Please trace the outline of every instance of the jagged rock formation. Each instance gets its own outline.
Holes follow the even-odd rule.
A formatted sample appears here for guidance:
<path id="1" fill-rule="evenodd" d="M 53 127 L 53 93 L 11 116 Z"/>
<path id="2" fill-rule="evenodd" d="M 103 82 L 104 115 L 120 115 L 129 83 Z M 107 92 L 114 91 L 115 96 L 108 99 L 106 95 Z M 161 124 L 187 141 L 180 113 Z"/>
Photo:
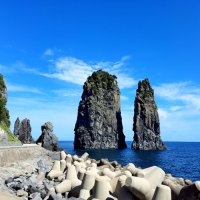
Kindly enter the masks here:
<path id="1" fill-rule="evenodd" d="M 17 118 L 14 125 L 14 135 L 24 144 L 26 144 L 35 143 L 31 133 L 32 129 L 30 124 L 30 120 L 26 118 L 24 119 L 20 122 L 19 118 Z"/>
<path id="2" fill-rule="evenodd" d="M 117 85 L 116 76 L 111 75 L 105 71 L 99 70 L 88 77 L 86 82 L 84 83 L 83 90 L 82 99 L 79 104 L 77 120 L 75 127 L 75 132 L 74 149 L 107 149 L 111 148 L 116 149 L 126 148 L 125 137 L 123 133 L 123 129 L 120 108 L 120 91 Z"/>
<path id="3" fill-rule="evenodd" d="M 154 98 L 154 91 L 151 87 L 148 79 L 146 79 L 142 81 L 139 81 L 138 88 L 136 92 L 135 104 L 134 113 L 134 126 L 133 124 L 134 138 L 133 149 L 140 150 L 161 150 L 166 149 L 166 147 L 162 141 L 160 135 L 160 125 L 158 111 Z"/>
<path id="4" fill-rule="evenodd" d="M 11 133 L 10 128 L 10 119 L 9 112 L 6 107 L 7 99 L 7 88 L 2 75 L 0 73 L 0 146 L 7 144 L 6 142 L 19 142 L 19 140 Z"/>
<path id="5" fill-rule="evenodd" d="M 62 150 L 59 147 L 58 143 L 58 139 L 54 133 L 53 132 L 53 124 L 50 122 L 46 122 L 45 124 L 41 126 L 42 133 L 36 142 L 37 144 L 40 143 L 42 147 L 43 147 L 48 150 L 53 151 L 57 151 Z"/>

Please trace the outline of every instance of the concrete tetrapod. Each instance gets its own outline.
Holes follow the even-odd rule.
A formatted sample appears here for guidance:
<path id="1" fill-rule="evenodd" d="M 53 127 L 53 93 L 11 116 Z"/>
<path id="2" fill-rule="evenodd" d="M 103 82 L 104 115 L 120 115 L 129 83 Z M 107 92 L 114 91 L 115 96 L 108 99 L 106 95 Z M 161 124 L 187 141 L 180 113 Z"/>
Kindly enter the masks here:
<path id="1" fill-rule="evenodd" d="M 59 171 L 60 171 L 60 161 L 56 160 L 56 162 L 55 160 L 52 168 L 52 170 Z"/>
<path id="2" fill-rule="evenodd" d="M 109 168 L 104 168 L 102 172 L 103 175 L 107 176 L 112 179 L 113 178 L 116 176 L 116 173 L 111 171 Z"/>
<path id="3" fill-rule="evenodd" d="M 56 178 L 62 175 L 63 174 L 61 170 L 60 169 L 60 161 L 58 161 L 56 160 L 53 165 L 52 170 L 48 173 L 47 177 L 50 179 Z"/>
<path id="4" fill-rule="evenodd" d="M 125 182 L 127 178 L 127 176 L 123 175 L 119 177 L 115 177 L 115 178 L 111 180 L 110 184 L 112 189 L 113 189 L 112 193 L 114 193 L 116 197 L 117 196 L 118 198 L 120 191 L 121 187 L 125 186 Z"/>
<path id="5" fill-rule="evenodd" d="M 89 159 L 85 161 L 85 163 L 87 167 L 91 164 L 91 159 L 90 161 Z"/>
<path id="6" fill-rule="evenodd" d="M 142 177 L 148 180 L 152 188 L 154 189 L 164 181 L 165 176 L 165 172 L 160 168 L 156 166 L 152 166 L 154 167 L 150 167 L 143 170 L 138 173 L 138 177 Z"/>
<path id="7" fill-rule="evenodd" d="M 106 177 L 98 177 L 97 179 L 96 177 L 94 189 L 94 193 L 89 199 L 89 200 L 92 199 L 106 200 L 108 198 L 117 199 L 113 197 L 109 194 L 109 187 L 110 189 L 109 182 L 104 178 Z"/>
<path id="8" fill-rule="evenodd" d="M 113 188 L 114 190 L 114 194 L 117 196 L 118 200 L 134 200 L 133 194 L 131 193 L 130 192 L 127 187 L 126 185 L 125 187 L 125 182 L 127 178 L 125 175 L 123 175 L 119 177 L 116 177 L 113 179 L 118 180 L 116 185 L 114 185 L 115 187 L 115 189 Z M 111 184 L 112 188 L 113 186 L 113 184 Z"/>
<path id="9" fill-rule="evenodd" d="M 90 190 L 94 187 L 95 181 L 95 177 L 93 173 L 89 171 L 87 171 L 84 176 L 81 186 L 81 189 L 79 194 L 79 198 L 88 199 L 90 196 Z"/>
<path id="10" fill-rule="evenodd" d="M 125 170 L 122 174 L 122 175 L 126 175 L 128 177 L 132 177 L 132 173 L 128 170 Z"/>
<path id="11" fill-rule="evenodd" d="M 69 154 L 67 154 L 65 159 L 67 163 L 71 163 L 72 161 L 72 156 Z"/>
<path id="12" fill-rule="evenodd" d="M 60 154 L 61 160 L 65 160 L 67 155 L 66 155 L 65 151 L 61 151 Z"/>
<path id="13" fill-rule="evenodd" d="M 82 189 L 90 190 L 94 187 L 95 181 L 95 177 L 93 173 L 89 171 L 87 171 L 84 176 L 81 187 L 82 187 Z"/>
<path id="14" fill-rule="evenodd" d="M 132 193 L 141 200 L 151 200 L 153 195 L 152 189 L 149 183 L 145 178 L 135 177 L 129 177 L 127 178 L 125 183 L 128 188 L 130 191 Z"/>
<path id="15" fill-rule="evenodd" d="M 71 181 L 72 189 L 77 186 L 80 185 L 81 185 L 81 181 L 78 179 L 76 169 L 74 165 L 70 165 L 72 166 L 68 166 L 67 172 L 66 175 L 66 179 L 70 180 Z"/>
<path id="16" fill-rule="evenodd" d="M 57 193 L 62 193 L 60 194 L 67 192 L 69 192 L 71 189 L 71 181 L 69 180 L 65 180 L 59 184 L 55 187 L 55 189 Z"/>
<path id="17" fill-rule="evenodd" d="M 179 200 L 195 200 L 200 199 L 200 181 L 196 181 L 194 184 L 187 186 L 183 187 L 180 192 L 178 199 Z"/>
<path id="18" fill-rule="evenodd" d="M 151 171 L 152 171 L 156 168 L 158 167 L 156 166 L 152 166 L 147 168 L 142 169 L 141 168 L 139 172 L 138 170 L 137 176 L 143 178 L 149 173 L 151 173 Z"/>
<path id="19" fill-rule="evenodd" d="M 64 172 L 65 168 L 66 168 L 66 164 L 67 164 L 65 160 L 61 160 L 60 163 L 60 171 Z"/>
<path id="20" fill-rule="evenodd" d="M 152 200 L 171 200 L 171 190 L 168 186 L 162 185 L 158 185 L 156 189 Z"/>
<path id="21" fill-rule="evenodd" d="M 90 191 L 89 190 L 81 189 L 80 191 L 79 198 L 86 200 L 90 197 Z"/>
<path id="22" fill-rule="evenodd" d="M 125 169 L 130 171 L 132 174 L 134 176 L 142 170 L 137 168 L 136 168 L 134 164 L 130 163 L 125 167 Z"/>
<path id="23" fill-rule="evenodd" d="M 89 155 L 86 151 L 81 157 L 85 162 L 88 158 L 89 156 Z"/>
<path id="24" fill-rule="evenodd" d="M 57 178 L 62 175 L 64 174 L 60 171 L 59 171 L 52 170 L 48 173 L 47 178 L 52 179 Z"/>
<path id="25" fill-rule="evenodd" d="M 169 186 L 171 190 L 172 199 L 177 199 L 179 195 L 181 190 L 181 189 L 184 187 L 177 184 L 175 184 L 172 180 L 168 179 L 167 179 L 163 181 L 163 184 Z"/>
<path id="26" fill-rule="evenodd" d="M 77 174 L 78 179 L 82 181 L 84 177 L 86 170 L 83 168 L 81 168 L 78 172 L 78 176 Z"/>
<path id="27" fill-rule="evenodd" d="M 78 174 L 78 171 L 82 168 L 80 162 L 76 161 L 74 161 L 73 165 L 75 166 L 77 174 Z"/>

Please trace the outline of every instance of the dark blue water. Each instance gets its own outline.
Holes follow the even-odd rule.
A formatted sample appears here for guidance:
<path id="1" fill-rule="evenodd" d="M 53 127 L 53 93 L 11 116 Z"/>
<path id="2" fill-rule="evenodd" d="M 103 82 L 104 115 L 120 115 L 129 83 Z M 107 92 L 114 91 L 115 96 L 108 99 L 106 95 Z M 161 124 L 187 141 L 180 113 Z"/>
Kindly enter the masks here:
<path id="1" fill-rule="evenodd" d="M 194 181 L 200 180 L 200 142 L 194 143 L 196 142 L 166 142 L 167 147 L 168 145 L 168 150 L 164 151 L 135 151 L 131 149 L 131 142 L 127 142 L 128 148 L 123 150 L 86 150 L 90 155 L 90 157 L 96 159 L 107 158 L 111 161 L 115 160 L 124 166 L 129 163 L 134 163 L 137 167 L 141 167 L 143 168 L 148 167 L 154 165 L 161 167 L 166 173 L 170 173 L 176 177 L 181 177 L 185 179 L 190 179 Z M 73 150 L 73 141 L 60 141 L 60 146 L 65 149 L 66 153 L 73 154 L 81 155 L 86 151 L 82 150 Z"/>

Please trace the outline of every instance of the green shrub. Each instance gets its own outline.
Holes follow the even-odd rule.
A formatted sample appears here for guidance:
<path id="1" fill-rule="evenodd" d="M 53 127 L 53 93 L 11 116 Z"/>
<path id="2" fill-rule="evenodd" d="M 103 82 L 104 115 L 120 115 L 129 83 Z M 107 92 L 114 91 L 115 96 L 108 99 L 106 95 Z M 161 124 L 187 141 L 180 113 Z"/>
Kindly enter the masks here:
<path id="1" fill-rule="evenodd" d="M 101 87 L 103 87 L 105 89 L 112 89 L 114 85 L 114 81 L 118 78 L 114 75 L 112 75 L 102 70 L 99 70 L 95 72 L 94 71 L 92 75 L 88 77 L 87 81 L 91 83 L 91 88 L 94 92 L 96 94 L 98 92 L 98 88 Z"/>

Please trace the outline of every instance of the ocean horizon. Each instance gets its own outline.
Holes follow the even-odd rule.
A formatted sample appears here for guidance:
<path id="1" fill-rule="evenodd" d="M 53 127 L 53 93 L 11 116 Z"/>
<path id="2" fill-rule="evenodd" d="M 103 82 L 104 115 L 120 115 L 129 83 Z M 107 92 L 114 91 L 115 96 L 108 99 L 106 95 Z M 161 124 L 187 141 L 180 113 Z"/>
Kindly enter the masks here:
<path id="1" fill-rule="evenodd" d="M 152 166 L 158 166 L 162 168 L 166 172 L 164 173 L 169 173 L 176 177 L 187 179 L 194 181 L 200 180 L 200 158 L 199 154 L 200 150 L 200 142 L 175 142 L 177 141 L 171 142 L 165 142 L 168 148 L 167 150 L 149 150 L 151 151 L 135 150 L 131 149 L 132 141 L 126 141 L 127 145 L 127 149 L 106 149 L 84 150 L 75 150 L 73 146 L 73 141 L 59 141 L 60 146 L 67 152 L 65 153 L 81 155 L 85 152 L 88 152 L 91 158 L 98 160 L 102 158 L 108 158 L 110 162 L 115 160 L 123 166 L 129 163 L 133 163 L 137 167 L 145 168 Z"/>

